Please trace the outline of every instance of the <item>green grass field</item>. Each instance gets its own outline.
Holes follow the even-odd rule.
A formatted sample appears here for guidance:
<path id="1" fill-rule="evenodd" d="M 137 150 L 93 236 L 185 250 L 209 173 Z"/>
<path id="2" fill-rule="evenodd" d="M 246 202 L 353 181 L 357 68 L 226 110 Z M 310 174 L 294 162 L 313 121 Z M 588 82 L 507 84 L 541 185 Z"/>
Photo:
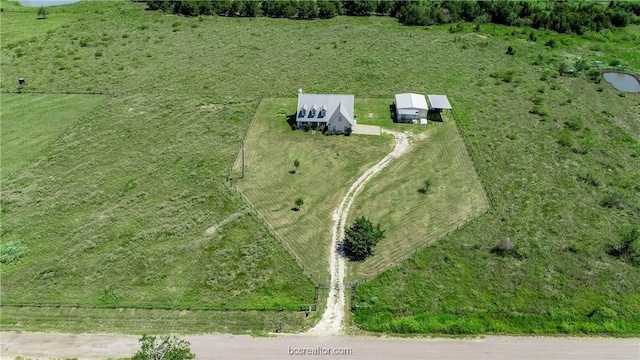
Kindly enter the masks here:
<path id="1" fill-rule="evenodd" d="M 353 135 L 349 137 L 341 136 L 325 136 L 302 131 L 292 131 L 287 121 L 287 116 L 296 113 L 296 99 L 263 99 L 246 140 L 246 178 L 234 180 L 235 185 L 273 228 L 295 256 L 319 281 L 329 282 L 329 246 L 331 242 L 331 215 L 350 186 L 362 172 L 377 162 L 393 148 L 391 137 Z M 304 204 L 299 211 L 293 211 L 294 202 L 297 197 L 302 197 Z M 300 162 L 299 170 L 294 174 L 290 174 L 295 158 Z M 240 162 L 236 161 L 234 171 L 236 177 L 240 172 Z"/>
<path id="2" fill-rule="evenodd" d="M 447 27 L 407 27 L 385 17 L 347 18 L 309 21 L 212 17 L 187 18 L 146 11 L 143 4 L 120 1 L 79 3 L 66 23 L 50 25 L 56 15 L 37 21 L 33 11 L 2 11 L 1 91 L 14 91 L 17 77 L 27 78 L 26 92 L 110 92 L 115 95 L 76 124 L 68 126 L 52 145 L 24 170 L 2 175 L 2 246 L 10 244 L 22 257 L 2 266 L 2 302 L 69 302 L 102 306 L 159 304 L 180 307 L 290 305 L 314 301 L 314 288 L 288 254 L 253 214 L 240 217 L 208 236 L 207 229 L 247 209 L 241 198 L 224 184 L 261 95 L 273 98 L 294 97 L 298 87 L 307 92 L 353 93 L 357 99 L 390 98 L 397 92 L 448 94 L 454 107 L 455 117 L 495 205 L 488 214 L 414 256 L 406 262 L 359 287 L 354 322 L 366 330 L 404 332 L 588 333 L 639 334 L 640 269 L 607 254 L 607 249 L 639 220 L 639 94 L 621 94 L 606 83 L 593 84 L 583 76 L 556 76 L 559 61 L 618 61 L 632 72 L 640 71 L 639 26 L 574 37 L 536 31 L 538 42 L 528 41 L 528 32 L 513 33 L 512 27 L 482 24 L 481 37 L 467 29 L 451 35 Z M 281 226 L 296 216 L 311 220 L 311 211 L 334 208 L 315 201 L 321 197 L 300 183 L 282 191 Z M 61 323 L 45 314 L 36 321 L 12 321 L 11 330 L 54 329 Z M 301 174 L 288 175 L 291 152 L 283 146 L 279 176 L 304 177 L 312 158 L 302 159 Z M 496 256 L 490 250 L 506 237 L 516 245 L 516 256 Z M 302 212 L 292 212 L 289 195 L 303 191 L 310 193 Z M 313 243 L 323 252 L 310 255 L 321 268 L 327 247 Z M 356 177 L 358 168 L 343 165 L 345 180 Z M 104 310 L 116 325 L 127 313 Z M 559 40 L 556 49 L 543 45 L 551 38 Z M 516 56 L 504 55 L 508 45 L 516 49 Z M 309 133 L 291 133 L 292 137 L 311 138 Z M 342 195 L 327 193 L 327 204 Z M 330 138 L 338 146 L 349 138 Z M 356 104 L 360 122 L 367 117 Z M 2 93 L 3 129 L 6 95 Z M 362 154 L 374 162 L 373 153 Z M 384 122 L 384 115 L 370 120 Z"/>
<path id="3" fill-rule="evenodd" d="M 106 96 L 84 95 L 62 95 L 2 94 L 2 106 L 0 110 L 2 134 L 0 141 L 2 166 L 1 173 L 3 178 L 36 162 L 40 156 L 44 155 L 67 128 L 90 116 L 96 107 L 105 102 Z"/>
<path id="4" fill-rule="evenodd" d="M 487 210 L 489 205 L 485 194 L 455 123 L 452 118 L 445 115 L 445 122 L 431 122 L 426 127 L 404 124 L 394 124 L 406 130 L 422 128 L 426 131 L 413 138 L 410 152 L 397 159 L 367 184 L 355 201 L 350 212 L 349 223 L 359 216 L 366 216 L 380 224 L 385 231 L 386 237 L 376 248 L 374 256 L 361 263 L 350 263 L 348 276 L 353 279 L 371 278 L 411 255 L 417 250 L 435 241 L 440 237 L 464 224 L 470 218 L 479 216 Z M 425 195 L 419 192 L 426 178 L 431 181 L 431 188 Z"/>
<path id="5" fill-rule="evenodd" d="M 67 129 L 47 151 L 46 158 L 3 179 L 3 243 L 21 243 L 26 249 L 21 259 L 3 266 L 3 303 L 79 304 L 85 306 L 174 306 L 182 308 L 277 308 L 299 309 L 301 304 L 313 303 L 314 287 L 299 271 L 286 253 L 252 215 L 242 216 L 211 235 L 205 230 L 244 208 L 241 200 L 224 186 L 222 173 L 234 157 L 239 138 L 255 107 L 250 104 L 221 106 L 215 110 L 203 107 L 188 97 L 170 99 L 139 95 L 112 98 L 102 110 L 92 113 L 90 121 L 83 121 Z M 19 284 L 29 283 L 28 292 Z M 31 137 L 31 131 L 22 136 Z"/>
<path id="6" fill-rule="evenodd" d="M 223 333 L 263 335 L 268 332 L 273 332 L 282 324 L 282 332 L 297 332 L 306 330 L 318 319 L 314 316 L 306 317 L 305 312 L 277 311 L 231 311 L 165 310 L 134 309 L 66 308 L 61 307 L 45 308 L 21 307 L 22 308 L 4 306 L 0 320 L 3 331 L 27 329 L 31 331 L 48 332 L 53 331 L 71 333 L 111 333 L 115 331 L 119 333 L 138 335 L 146 333 L 161 334 L 177 334 Z"/>

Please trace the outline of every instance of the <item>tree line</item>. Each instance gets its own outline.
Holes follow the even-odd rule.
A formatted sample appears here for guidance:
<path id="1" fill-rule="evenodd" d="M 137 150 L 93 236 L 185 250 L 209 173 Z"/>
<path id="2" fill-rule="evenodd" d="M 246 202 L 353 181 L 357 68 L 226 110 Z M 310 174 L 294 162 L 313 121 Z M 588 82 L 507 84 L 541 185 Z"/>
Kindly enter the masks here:
<path id="1" fill-rule="evenodd" d="M 252 17 L 263 16 L 277 18 L 304 19 L 331 18 L 339 15 L 358 16 L 380 15 L 396 17 L 402 24 L 423 26 L 459 22 L 491 23 L 551 30 L 561 33 L 572 33 L 581 34 L 587 31 L 596 31 L 613 27 L 623 27 L 633 23 L 640 23 L 640 2 L 626 1 L 597 2 L 539 1 L 508 1 L 504 0 L 482 1 L 469 0 L 455 1 L 401 0 L 270 0 L 266 1 L 246 0 L 147 0 L 148 8 L 187 16 L 216 15 L 236 17 Z"/>

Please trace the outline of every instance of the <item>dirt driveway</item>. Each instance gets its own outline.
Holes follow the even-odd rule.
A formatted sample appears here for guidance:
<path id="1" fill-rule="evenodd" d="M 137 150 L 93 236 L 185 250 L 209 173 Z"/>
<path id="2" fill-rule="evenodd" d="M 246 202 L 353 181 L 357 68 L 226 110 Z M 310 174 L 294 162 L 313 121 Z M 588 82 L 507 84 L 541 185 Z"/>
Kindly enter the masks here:
<path id="1" fill-rule="evenodd" d="M 368 135 L 381 135 L 381 128 L 378 126 L 357 124 L 353 126 L 352 131 L 353 129 L 353 134 Z"/>

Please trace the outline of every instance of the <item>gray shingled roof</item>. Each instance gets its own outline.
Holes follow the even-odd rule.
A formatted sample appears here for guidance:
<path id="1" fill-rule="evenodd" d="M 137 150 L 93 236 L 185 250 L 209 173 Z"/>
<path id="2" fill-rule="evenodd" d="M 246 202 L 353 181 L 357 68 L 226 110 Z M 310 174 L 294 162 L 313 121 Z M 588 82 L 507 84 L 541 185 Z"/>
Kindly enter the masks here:
<path id="1" fill-rule="evenodd" d="M 334 94 L 298 94 L 298 103 L 296 117 L 298 121 L 320 121 L 324 119 L 327 121 L 338 111 L 350 124 L 354 124 L 353 118 L 354 110 L 354 95 Z M 317 118 L 321 111 L 318 111 L 315 117 L 310 117 L 310 111 L 307 110 L 315 107 L 317 109 L 326 109 L 326 116 L 323 118 Z M 303 120 L 300 116 L 300 110 L 306 107 L 307 113 Z"/>

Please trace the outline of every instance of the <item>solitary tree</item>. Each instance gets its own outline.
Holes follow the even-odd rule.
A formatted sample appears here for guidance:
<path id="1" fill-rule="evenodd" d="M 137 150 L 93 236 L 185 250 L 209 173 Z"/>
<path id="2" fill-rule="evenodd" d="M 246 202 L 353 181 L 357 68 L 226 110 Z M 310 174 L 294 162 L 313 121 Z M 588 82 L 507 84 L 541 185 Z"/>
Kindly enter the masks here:
<path id="1" fill-rule="evenodd" d="M 350 228 L 345 231 L 345 237 L 342 245 L 345 256 L 352 261 L 363 261 L 369 256 L 373 255 L 375 246 L 385 237 L 384 230 L 381 229 L 379 223 L 374 227 L 370 220 L 363 216 L 361 216 L 355 220 L 354 224 Z"/>
<path id="2" fill-rule="evenodd" d="M 292 209 L 295 211 L 299 211 L 301 207 L 304 203 L 303 199 L 300 197 L 299 197 L 294 201 L 295 207 Z"/>
<path id="3" fill-rule="evenodd" d="M 48 14 L 48 10 L 43 6 L 41 6 L 38 10 L 38 15 L 39 19 L 41 17 L 45 19 L 46 19 Z"/>
<path id="4" fill-rule="evenodd" d="M 515 55 L 515 50 L 512 46 L 508 46 L 506 53 L 506 54 L 511 55 Z"/>
<path id="5" fill-rule="evenodd" d="M 425 194 L 429 192 L 431 186 L 431 182 L 429 179 L 425 179 L 423 183 L 423 187 L 418 190 L 421 194 Z"/>
<path id="6" fill-rule="evenodd" d="M 140 350 L 133 356 L 132 360 L 190 360 L 195 359 L 195 354 L 192 353 L 190 349 L 190 343 L 174 336 L 162 336 L 160 337 L 144 335 L 138 340 L 141 344 Z"/>
<path id="7" fill-rule="evenodd" d="M 300 165 L 300 161 L 297 159 L 295 159 L 293 163 L 294 167 L 295 167 L 295 171 L 298 171 Z"/>

